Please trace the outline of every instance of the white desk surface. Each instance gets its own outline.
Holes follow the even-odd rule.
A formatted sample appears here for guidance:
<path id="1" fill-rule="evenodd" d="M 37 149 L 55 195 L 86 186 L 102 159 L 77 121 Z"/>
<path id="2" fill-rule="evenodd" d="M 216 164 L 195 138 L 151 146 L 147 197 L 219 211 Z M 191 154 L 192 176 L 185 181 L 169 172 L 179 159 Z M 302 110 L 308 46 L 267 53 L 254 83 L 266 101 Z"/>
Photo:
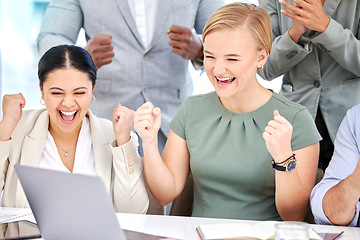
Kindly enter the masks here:
<path id="1" fill-rule="evenodd" d="M 233 222 L 258 223 L 255 221 L 233 220 L 225 219 L 186 217 L 167 216 L 149 215 L 129 214 L 117 213 L 118 219 L 122 228 L 130 230 L 138 231 L 156 235 L 162 235 L 178 239 L 200 240 L 195 228 L 201 224 L 229 223 Z M 329 226 L 310 224 L 317 232 L 339 232 L 344 231 L 344 234 L 336 240 L 360 240 L 360 228 L 356 227 L 349 227 Z"/>
<path id="2" fill-rule="evenodd" d="M 123 229 L 131 230 L 151 234 L 165 236 L 170 238 L 181 239 L 198 240 L 200 239 L 195 228 L 202 224 L 230 223 L 232 222 L 257 223 L 257 221 L 231 220 L 227 219 L 204 218 L 190 217 L 163 216 L 155 215 L 130 214 L 120 213 L 116 213 L 120 224 Z M 334 226 L 318 225 L 312 224 L 311 226 L 318 232 L 339 232 L 344 231 L 344 234 L 336 240 L 360 240 L 360 227 L 346 227 Z M 29 220 L 33 222 L 36 222 L 32 214 L 28 216 L 29 209 L 0 208 L 0 218 L 6 218 L 10 215 L 18 215 L 27 214 L 23 217 L 17 218 L 17 220 Z"/>

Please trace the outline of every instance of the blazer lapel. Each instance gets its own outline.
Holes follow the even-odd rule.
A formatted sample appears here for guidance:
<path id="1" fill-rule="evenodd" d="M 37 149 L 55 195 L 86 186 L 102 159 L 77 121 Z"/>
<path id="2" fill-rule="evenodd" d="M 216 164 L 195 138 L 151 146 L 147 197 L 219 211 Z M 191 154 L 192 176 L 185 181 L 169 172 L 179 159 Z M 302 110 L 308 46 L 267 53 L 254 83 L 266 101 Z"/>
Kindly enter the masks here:
<path id="1" fill-rule="evenodd" d="M 170 9 L 172 2 L 171 0 L 158 0 L 158 2 L 156 14 L 156 18 L 154 23 L 155 25 L 153 36 L 149 45 L 147 49 L 146 48 L 146 52 L 150 51 L 155 45 L 158 40 L 162 35 L 166 35 L 167 30 L 164 25 L 168 23 L 167 19 L 170 13 Z"/>
<path id="2" fill-rule="evenodd" d="M 109 141 L 104 134 L 102 125 L 98 119 L 89 111 L 88 114 L 90 122 L 91 134 L 94 153 L 95 164 L 96 172 L 97 176 L 101 177 L 104 181 L 107 189 L 109 193 L 111 193 L 110 189 L 111 185 L 112 173 L 112 153 L 109 145 Z M 115 140 L 115 135 L 114 138 Z"/>
<path id="3" fill-rule="evenodd" d="M 127 24 L 130 30 L 140 45 L 144 48 L 144 46 L 142 42 L 141 37 L 137 29 L 136 23 L 133 17 L 127 0 L 114 0 L 118 6 L 120 13 L 121 11 L 121 15 L 124 19 L 124 20 Z"/>
<path id="4" fill-rule="evenodd" d="M 49 119 L 48 112 L 44 110 L 39 116 L 33 128 L 29 134 L 25 136 L 21 152 L 21 157 L 20 164 L 34 167 L 38 167 L 41 157 L 43 153 L 47 138 L 48 130 Z M 17 190 L 17 196 L 23 196 L 16 198 L 16 206 L 20 206 L 25 207 L 26 199 L 25 195 L 19 180 L 18 179 Z"/>

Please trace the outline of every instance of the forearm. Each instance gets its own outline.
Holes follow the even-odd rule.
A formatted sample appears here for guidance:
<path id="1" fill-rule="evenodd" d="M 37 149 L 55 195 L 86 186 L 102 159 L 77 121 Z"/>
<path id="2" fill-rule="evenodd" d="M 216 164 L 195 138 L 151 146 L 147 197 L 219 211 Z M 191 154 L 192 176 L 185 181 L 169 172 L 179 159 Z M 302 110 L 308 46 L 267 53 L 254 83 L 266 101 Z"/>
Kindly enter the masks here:
<path id="1" fill-rule="evenodd" d="M 356 209 L 356 205 L 359 200 L 360 196 L 360 182 L 357 178 L 357 182 L 353 181 L 357 177 L 351 176 L 344 180 L 330 189 L 325 195 L 322 202 L 323 210 L 327 218 L 335 225 L 347 225 L 354 219 Z"/>
<path id="2" fill-rule="evenodd" d="M 130 141 L 118 147 L 114 147 L 114 142 L 112 145 L 112 151 L 114 158 L 113 162 L 115 171 L 114 194 L 114 205 L 117 212 L 142 213 L 146 213 L 149 202 L 146 190 L 145 180 L 143 174 L 143 167 L 141 159 L 137 152 L 137 139 L 133 133 Z"/>
<path id="3" fill-rule="evenodd" d="M 13 132 L 16 126 L 16 122 L 14 125 L 14 121 L 8 121 L 4 119 L 1 121 L 0 122 L 0 141 L 6 141 L 11 139 L 12 132 Z"/>
<path id="4" fill-rule="evenodd" d="M 144 162 L 145 174 L 147 182 L 152 194 L 155 198 L 161 205 L 165 205 L 174 200 L 177 196 L 179 191 L 176 185 L 175 177 L 166 165 L 162 159 L 158 150 L 157 143 L 151 144 L 143 144 L 144 156 Z"/>
<path id="5" fill-rule="evenodd" d="M 40 54 L 42 54 L 50 48 L 57 45 L 64 44 L 75 44 L 80 30 L 83 24 L 83 14 L 80 6 L 78 0 L 52 0 L 48 6 L 45 14 L 40 32 L 37 39 L 37 44 Z"/>
<path id="6" fill-rule="evenodd" d="M 310 191 L 305 188 L 301 182 L 297 169 L 293 170 L 295 171 L 289 172 L 284 172 L 276 171 L 275 181 L 276 183 L 276 189 L 275 196 L 276 206 L 280 216 L 285 221 L 303 221 L 307 211 L 309 205 Z"/>

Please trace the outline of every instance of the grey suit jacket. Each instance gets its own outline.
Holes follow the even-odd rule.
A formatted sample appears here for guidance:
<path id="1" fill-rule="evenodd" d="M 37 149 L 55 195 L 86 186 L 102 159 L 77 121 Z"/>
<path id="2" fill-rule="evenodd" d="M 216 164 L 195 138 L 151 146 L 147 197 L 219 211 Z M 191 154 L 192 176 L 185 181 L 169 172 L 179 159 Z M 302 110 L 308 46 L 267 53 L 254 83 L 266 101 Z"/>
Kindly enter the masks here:
<path id="1" fill-rule="evenodd" d="M 272 23 L 274 39 L 271 53 L 263 69 L 259 74 L 264 78 L 270 80 L 283 74 L 283 84 L 280 93 L 292 100 L 306 106 L 315 119 L 317 108 L 320 107 L 331 138 L 334 140 L 338 128 L 348 109 L 360 102 L 360 2 L 355 0 L 326 0 L 324 6 L 325 12 L 331 19 L 327 29 L 321 34 L 308 30 L 301 39 L 300 44 L 296 44 L 289 36 L 288 32 L 294 21 L 280 12 L 282 7 L 277 0 L 260 0 L 259 4 L 269 13 Z"/>
<path id="2" fill-rule="evenodd" d="M 95 115 L 111 119 L 112 110 L 118 102 L 127 107 L 135 110 L 149 100 L 156 106 L 160 107 L 162 111 L 162 122 L 161 129 L 167 137 L 169 130 L 169 123 L 179 106 L 185 98 L 192 94 L 193 87 L 188 68 L 188 62 L 172 52 L 166 32 L 172 24 L 181 25 L 191 29 L 194 28 L 200 35 L 209 16 L 224 4 L 222 0 L 158 0 L 154 34 L 149 46 L 145 49 L 129 7 L 127 0 L 52 0 L 46 12 L 38 39 L 38 47 L 41 53 L 55 45 L 67 43 L 72 44 L 76 42 L 80 28 L 84 27 L 87 40 L 98 34 L 111 34 L 115 56 L 111 64 L 102 67 L 98 72 L 98 79 L 95 92 L 96 101 L 91 108 Z"/>
<path id="3" fill-rule="evenodd" d="M 137 138 L 136 134 L 132 133 L 132 138 L 128 143 L 116 148 L 110 145 L 115 138 L 113 130 L 112 124 L 109 120 L 97 118 L 90 111 L 86 114 L 90 122 L 90 128 L 94 154 L 96 174 L 102 178 L 109 193 L 113 201 L 115 209 L 119 212 L 140 213 L 146 213 L 149 203 L 146 191 L 145 182 L 142 173 L 142 164 L 136 148 L 137 144 Z M 0 141 L 0 167 L 2 175 L 0 179 L 0 186 L 3 191 L 1 206 L 10 207 L 25 207 L 26 198 L 13 166 L 16 164 L 26 165 L 36 167 L 38 166 L 45 147 L 48 131 L 49 118 L 46 109 L 41 110 L 32 110 L 23 112 L 22 118 L 18 123 L 12 135 L 12 139 L 8 141 Z"/>

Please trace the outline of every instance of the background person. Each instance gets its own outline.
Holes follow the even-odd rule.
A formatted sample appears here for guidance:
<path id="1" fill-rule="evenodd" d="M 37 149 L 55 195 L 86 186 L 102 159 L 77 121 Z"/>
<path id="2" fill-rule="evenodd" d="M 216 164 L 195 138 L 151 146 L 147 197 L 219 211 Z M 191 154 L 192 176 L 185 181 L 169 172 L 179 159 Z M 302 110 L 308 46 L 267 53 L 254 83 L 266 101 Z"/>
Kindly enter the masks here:
<path id="1" fill-rule="evenodd" d="M 87 41 L 86 49 L 92 56 L 99 71 L 97 86 L 95 93 L 97 100 L 91 107 L 92 111 L 99 116 L 111 119 L 111 111 L 118 102 L 131 109 L 136 109 L 144 103 L 150 101 L 162 108 L 162 125 L 159 134 L 159 147 L 162 152 L 169 130 L 169 123 L 182 101 L 192 94 L 193 86 L 186 59 L 197 61 L 202 60 L 202 42 L 196 34 L 201 34 L 204 26 L 211 14 L 224 4 L 222 0 L 149 0 L 143 1 L 121 0 L 52 0 L 47 9 L 38 39 L 38 48 L 41 53 L 55 45 L 62 44 L 75 44 L 80 30 L 84 28 Z M 192 32 L 193 27 L 197 33 Z"/>
<path id="2" fill-rule="evenodd" d="M 63 45 L 52 48 L 43 55 L 39 61 L 38 67 L 39 85 L 46 109 L 22 111 L 26 103 L 22 94 L 4 95 L 3 100 L 3 117 L 0 123 L 0 166 L 3 173 L 1 180 L 1 188 L 3 192 L 1 206 L 6 207 L 28 207 L 25 195 L 14 170 L 14 165 L 19 164 L 68 172 L 98 176 L 102 178 L 110 195 L 117 212 L 146 213 L 148 206 L 148 199 L 142 172 L 142 164 L 137 149 L 137 135 L 131 132 L 133 121 L 133 111 L 119 104 L 114 108 L 112 122 L 106 119 L 97 118 L 89 109 L 93 96 L 96 78 L 96 69 L 91 57 L 84 49 L 75 46 Z"/>
<path id="3" fill-rule="evenodd" d="M 161 158 L 157 145 L 157 133 L 160 127 L 161 117 L 161 110 L 148 101 L 135 112 L 134 126 L 143 141 L 145 175 L 152 194 L 163 205 L 174 200 L 182 191 L 190 170 L 194 180 L 194 199 L 192 216 L 262 220 L 303 220 L 308 208 L 310 192 L 314 184 L 318 161 L 318 142 L 321 138 L 307 109 L 261 86 L 256 78 L 256 73 L 266 62 L 272 43 L 270 18 L 265 11 L 254 5 L 239 3 L 232 3 L 224 6 L 212 15 L 205 26 L 203 34 L 204 50 L 204 65 L 207 76 L 215 88 L 215 92 L 188 98 L 179 109 L 171 123 L 170 133 Z M 273 159 L 276 170 L 272 165 Z"/>
<path id="4" fill-rule="evenodd" d="M 307 107 L 314 119 L 317 127 L 323 139 L 320 143 L 320 150 L 319 167 L 324 170 L 328 166 L 333 150 L 333 143 L 338 128 L 348 109 L 360 102 L 360 67 L 360 1 L 320 0 L 283 0 L 277 1 L 259 0 L 259 6 L 263 8 L 270 14 L 273 30 L 273 44 L 270 56 L 263 69 L 258 73 L 265 79 L 270 80 L 284 74 L 280 94 Z"/>

